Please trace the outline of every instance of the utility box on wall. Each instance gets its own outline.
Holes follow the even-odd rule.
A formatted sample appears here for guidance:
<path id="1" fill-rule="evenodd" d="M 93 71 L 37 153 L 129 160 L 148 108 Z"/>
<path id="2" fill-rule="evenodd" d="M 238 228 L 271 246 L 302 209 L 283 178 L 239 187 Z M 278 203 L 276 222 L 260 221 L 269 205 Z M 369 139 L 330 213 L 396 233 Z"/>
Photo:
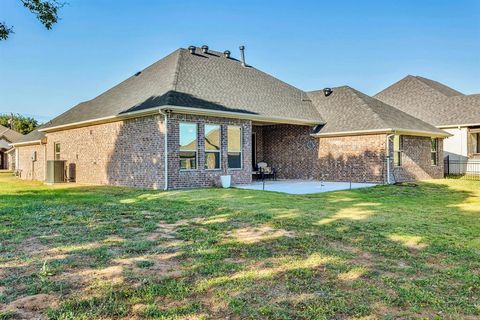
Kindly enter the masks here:
<path id="1" fill-rule="evenodd" d="M 65 182 L 65 161 L 63 160 L 50 160 L 48 161 L 47 162 L 47 177 L 46 182 L 49 183 L 61 183 Z"/>

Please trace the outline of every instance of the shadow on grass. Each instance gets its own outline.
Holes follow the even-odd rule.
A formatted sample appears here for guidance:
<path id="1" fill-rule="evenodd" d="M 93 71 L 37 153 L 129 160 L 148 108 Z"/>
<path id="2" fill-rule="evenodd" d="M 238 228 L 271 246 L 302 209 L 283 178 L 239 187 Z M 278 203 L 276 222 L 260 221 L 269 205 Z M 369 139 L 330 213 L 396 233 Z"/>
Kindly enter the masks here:
<path id="1" fill-rule="evenodd" d="M 75 282 L 61 293 L 65 301 L 57 310 L 49 312 L 52 318 L 60 318 L 68 314 L 86 318 L 139 316 L 150 317 L 182 317 L 191 316 L 255 318 L 335 318 L 388 314 L 394 317 L 422 316 L 429 317 L 443 313 L 468 317 L 478 316 L 479 248 L 470 244 L 478 236 L 480 208 L 465 210 L 464 204 L 479 196 L 472 191 L 455 189 L 441 183 L 422 183 L 417 186 L 383 186 L 367 189 L 303 196 L 243 190 L 223 190 L 213 189 L 161 192 L 105 187 L 85 187 L 61 189 L 41 188 L 2 194 L 0 201 L 1 268 L 6 277 L 0 281 L 2 287 L 37 271 L 46 259 L 51 267 L 50 281 Z M 80 294 L 85 288 L 74 283 L 93 274 L 103 281 L 92 288 L 90 283 L 84 284 L 96 292 L 96 298 L 68 299 Z M 21 257 L 18 252 L 26 240 L 34 238 L 40 243 L 38 252 L 26 250 Z M 5 303 L 29 292 L 24 289 L 14 289 L 4 299 Z M 60 293 L 53 286 L 44 292 Z"/>

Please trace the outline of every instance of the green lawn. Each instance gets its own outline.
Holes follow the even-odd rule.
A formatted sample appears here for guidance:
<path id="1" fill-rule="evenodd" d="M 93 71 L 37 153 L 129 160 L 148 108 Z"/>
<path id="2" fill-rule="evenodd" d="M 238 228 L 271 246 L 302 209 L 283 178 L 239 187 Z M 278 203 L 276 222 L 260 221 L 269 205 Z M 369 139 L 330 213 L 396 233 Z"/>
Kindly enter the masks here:
<path id="1" fill-rule="evenodd" d="M 52 319 L 220 319 L 477 319 L 480 315 L 480 181 L 442 180 L 397 186 L 389 186 L 305 196 L 232 189 L 209 189 L 164 192 L 111 187 L 51 186 L 17 180 L 6 173 L 0 173 L 0 310 L 0 319 L 43 315 Z"/>

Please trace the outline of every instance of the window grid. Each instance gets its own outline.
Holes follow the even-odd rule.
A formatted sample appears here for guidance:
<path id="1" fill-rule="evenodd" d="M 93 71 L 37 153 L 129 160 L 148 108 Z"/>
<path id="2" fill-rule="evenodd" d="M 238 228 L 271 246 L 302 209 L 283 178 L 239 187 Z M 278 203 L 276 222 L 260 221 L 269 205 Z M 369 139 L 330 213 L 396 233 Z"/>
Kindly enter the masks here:
<path id="1" fill-rule="evenodd" d="M 431 163 L 434 167 L 435 166 L 438 164 L 438 139 L 432 139 L 431 142 Z"/>
<path id="2" fill-rule="evenodd" d="M 54 159 L 57 160 L 61 160 L 61 147 L 60 143 L 56 142 L 58 143 L 54 143 Z"/>
<path id="3" fill-rule="evenodd" d="M 205 128 L 204 132 L 205 152 L 205 170 L 217 170 L 221 169 L 221 126 L 214 124 L 206 124 L 204 128 Z"/>
<path id="4" fill-rule="evenodd" d="M 403 136 L 399 135 L 395 135 L 394 138 L 394 149 L 393 153 L 394 158 L 393 160 L 394 166 L 401 166 L 402 164 L 403 143 Z"/>
<path id="5" fill-rule="evenodd" d="M 243 132 L 242 127 L 238 126 L 228 126 L 227 131 L 227 144 L 228 169 L 242 169 L 243 165 Z"/>
<path id="6" fill-rule="evenodd" d="M 180 170 L 185 171 L 192 170 L 196 170 L 198 166 L 198 150 L 197 152 L 198 144 L 198 126 L 196 123 L 182 122 L 179 125 L 179 132 L 180 144 L 179 148 L 180 166 Z M 188 130 L 193 130 L 193 140 L 191 141 L 187 140 L 188 143 L 184 143 L 182 146 L 183 135 L 188 134 Z"/>

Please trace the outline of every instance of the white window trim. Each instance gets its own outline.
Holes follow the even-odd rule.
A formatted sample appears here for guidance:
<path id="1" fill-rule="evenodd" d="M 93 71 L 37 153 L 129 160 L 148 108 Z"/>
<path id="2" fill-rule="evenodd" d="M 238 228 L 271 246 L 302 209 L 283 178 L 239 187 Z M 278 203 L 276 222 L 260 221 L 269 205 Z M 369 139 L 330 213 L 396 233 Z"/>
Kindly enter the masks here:
<path id="1" fill-rule="evenodd" d="M 61 147 L 61 143 L 59 142 L 54 142 L 54 160 L 61 160 Z M 57 150 L 57 145 L 59 145 L 60 146 L 60 150 L 58 153 Z M 60 159 L 57 159 L 57 153 L 59 157 L 58 158 Z"/>
<path id="2" fill-rule="evenodd" d="M 239 128 L 240 130 L 240 149 L 239 154 L 240 152 L 240 167 L 238 168 L 232 168 L 228 167 L 228 170 L 235 171 L 243 170 L 244 165 L 243 156 L 243 144 L 244 140 L 243 137 L 244 131 L 242 126 L 232 125 L 228 125 L 227 128 L 227 166 L 228 164 L 228 155 L 229 157 L 228 142 L 229 138 L 228 133 L 228 128 L 231 127 Z"/>
<path id="3" fill-rule="evenodd" d="M 204 142 L 204 170 L 209 171 L 218 171 L 222 170 L 222 127 L 220 124 L 210 123 L 206 123 L 208 124 L 204 124 L 204 138 L 203 136 Z M 219 137 L 220 149 L 215 151 L 216 150 L 207 150 L 206 147 L 206 129 L 205 131 L 206 126 L 217 126 L 219 129 Z M 209 153 L 218 153 L 219 157 L 219 164 L 220 164 L 219 168 L 210 169 L 206 168 L 206 158 L 207 160 L 206 154 Z"/>
<path id="4" fill-rule="evenodd" d="M 196 128 L 196 149 L 194 150 L 183 150 L 181 149 L 180 140 L 179 143 L 179 153 L 182 152 L 195 152 L 196 156 L 195 158 L 196 168 L 194 169 L 182 169 L 180 166 L 180 171 L 183 172 L 193 171 L 197 171 L 199 170 L 198 159 L 198 134 L 198 123 L 192 122 L 179 122 L 179 141 L 180 139 L 180 128 L 181 124 L 194 124 Z"/>
<path id="5" fill-rule="evenodd" d="M 439 165 L 438 150 L 438 142 L 439 142 L 437 138 L 433 138 L 431 139 L 437 141 L 435 142 L 436 148 L 434 152 L 433 150 L 431 148 L 431 156 L 434 153 L 435 153 L 435 157 L 436 161 L 435 161 L 436 163 L 435 164 L 431 163 L 431 166 L 436 167 Z"/>
<path id="6" fill-rule="evenodd" d="M 392 158 L 393 162 L 393 166 L 398 168 L 401 167 L 402 167 L 403 161 L 403 135 L 397 135 L 399 138 L 399 148 L 397 151 L 395 148 L 395 138 L 394 136 L 393 151 L 393 156 Z M 399 164 L 396 164 L 395 161 L 395 154 L 398 153 L 399 159 Z"/>

